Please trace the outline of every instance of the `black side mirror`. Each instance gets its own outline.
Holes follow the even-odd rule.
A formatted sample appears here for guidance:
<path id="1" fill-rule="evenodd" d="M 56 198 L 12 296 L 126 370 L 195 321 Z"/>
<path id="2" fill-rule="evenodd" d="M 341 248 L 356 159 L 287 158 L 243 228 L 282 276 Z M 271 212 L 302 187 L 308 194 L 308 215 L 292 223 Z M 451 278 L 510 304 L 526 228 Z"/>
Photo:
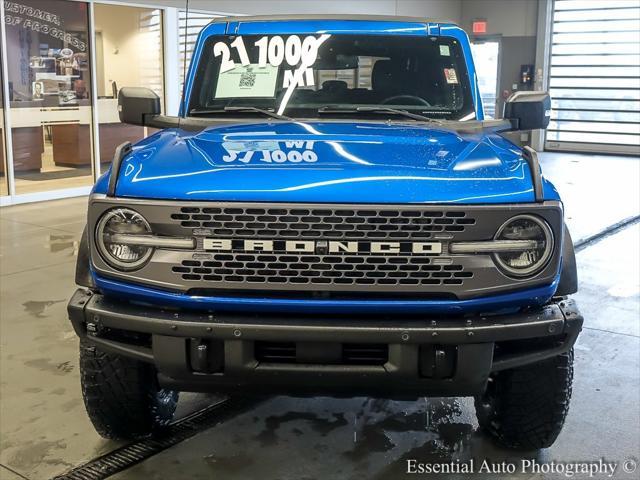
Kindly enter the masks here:
<path id="1" fill-rule="evenodd" d="M 551 99 L 547 92 L 539 91 L 521 91 L 513 94 L 507 99 L 504 108 L 503 118 L 512 122 L 513 130 L 522 130 L 546 129 L 550 121 L 551 105 Z"/>
<path id="2" fill-rule="evenodd" d="M 150 89 L 142 87 L 124 87 L 120 89 L 118 96 L 118 109 L 120 121 L 124 123 L 135 125 L 152 127 L 161 129 L 177 127 L 181 124 L 178 117 L 165 116 L 160 114 L 161 109 L 159 96 Z"/>
<path id="3" fill-rule="evenodd" d="M 118 109 L 120 121 L 128 124 L 144 126 L 149 124 L 149 117 L 160 114 L 160 99 L 158 95 L 150 89 L 141 87 L 124 87 L 120 89 L 118 96 Z"/>

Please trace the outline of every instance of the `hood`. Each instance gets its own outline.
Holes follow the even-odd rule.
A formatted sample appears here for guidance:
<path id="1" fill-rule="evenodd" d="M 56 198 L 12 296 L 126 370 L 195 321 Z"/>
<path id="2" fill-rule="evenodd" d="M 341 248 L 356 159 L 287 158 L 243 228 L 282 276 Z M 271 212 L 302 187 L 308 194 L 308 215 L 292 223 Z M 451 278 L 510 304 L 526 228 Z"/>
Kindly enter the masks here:
<path id="1" fill-rule="evenodd" d="M 534 201 L 531 174 L 518 148 L 495 134 L 466 136 L 435 126 L 372 122 L 257 122 L 210 127 L 196 133 L 175 129 L 164 130 L 140 142 L 123 162 L 116 192 L 118 196 L 156 199 L 331 203 L 509 203 Z"/>

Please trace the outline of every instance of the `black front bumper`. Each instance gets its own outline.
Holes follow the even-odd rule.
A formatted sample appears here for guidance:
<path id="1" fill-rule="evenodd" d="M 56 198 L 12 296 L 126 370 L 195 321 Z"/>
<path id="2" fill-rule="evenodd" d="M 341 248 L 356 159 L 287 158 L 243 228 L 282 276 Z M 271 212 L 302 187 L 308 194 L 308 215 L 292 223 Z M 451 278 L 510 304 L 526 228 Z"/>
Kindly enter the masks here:
<path id="1" fill-rule="evenodd" d="M 79 289 L 69 302 L 68 313 L 76 333 L 102 349 L 155 364 L 161 384 L 170 388 L 189 391 L 227 391 L 293 394 L 372 395 L 402 398 L 410 396 L 461 396 L 481 393 L 491 372 L 536 362 L 565 352 L 572 347 L 582 327 L 583 319 L 572 300 L 551 303 L 537 310 L 500 316 L 382 318 L 360 317 L 322 317 L 315 315 L 270 315 L 173 311 L 131 304 Z"/>

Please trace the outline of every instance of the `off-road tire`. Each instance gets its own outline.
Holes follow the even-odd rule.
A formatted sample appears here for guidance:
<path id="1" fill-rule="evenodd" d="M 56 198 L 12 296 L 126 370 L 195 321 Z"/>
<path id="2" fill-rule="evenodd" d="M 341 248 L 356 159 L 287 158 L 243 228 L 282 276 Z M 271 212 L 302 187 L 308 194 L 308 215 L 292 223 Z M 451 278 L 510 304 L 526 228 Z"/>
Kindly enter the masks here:
<path id="1" fill-rule="evenodd" d="M 97 432 L 105 438 L 122 440 L 140 438 L 148 435 L 156 430 L 165 426 L 172 420 L 178 399 L 178 392 L 159 388 L 154 367 L 149 364 L 103 351 L 81 338 L 80 345 L 80 368 L 82 392 L 87 413 Z"/>
<path id="2" fill-rule="evenodd" d="M 557 438 L 563 426 L 568 411 L 572 389 L 573 371 L 573 350 L 547 360 L 537 363 L 499 372 L 491 376 L 485 394 L 475 399 L 476 412 L 481 429 L 501 445 L 510 448 L 522 450 L 535 450 L 551 446 Z"/>

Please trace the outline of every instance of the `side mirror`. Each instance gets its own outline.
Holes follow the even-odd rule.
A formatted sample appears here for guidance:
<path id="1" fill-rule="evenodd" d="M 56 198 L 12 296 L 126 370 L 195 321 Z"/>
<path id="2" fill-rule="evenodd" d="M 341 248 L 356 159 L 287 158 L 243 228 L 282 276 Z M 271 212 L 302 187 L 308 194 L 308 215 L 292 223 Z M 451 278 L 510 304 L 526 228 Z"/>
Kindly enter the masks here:
<path id="1" fill-rule="evenodd" d="M 159 115 L 160 113 L 160 99 L 158 95 L 150 89 L 141 87 L 124 87 L 120 89 L 118 96 L 118 110 L 120 121 L 128 124 L 144 126 L 149 124 L 149 117 Z"/>
<path id="2" fill-rule="evenodd" d="M 127 124 L 152 127 L 157 128 L 167 128 L 178 127 L 180 123 L 179 118 L 161 115 L 160 98 L 155 92 L 147 88 L 141 87 L 124 87 L 120 89 L 118 96 L 118 110 L 120 121 Z"/>
<path id="3" fill-rule="evenodd" d="M 522 131 L 538 129 L 546 129 L 550 121 L 551 107 L 551 99 L 547 92 L 539 91 L 521 91 L 513 94 L 507 99 L 504 108 L 503 118 L 510 121 L 513 126 L 513 130 L 518 130 Z"/>

